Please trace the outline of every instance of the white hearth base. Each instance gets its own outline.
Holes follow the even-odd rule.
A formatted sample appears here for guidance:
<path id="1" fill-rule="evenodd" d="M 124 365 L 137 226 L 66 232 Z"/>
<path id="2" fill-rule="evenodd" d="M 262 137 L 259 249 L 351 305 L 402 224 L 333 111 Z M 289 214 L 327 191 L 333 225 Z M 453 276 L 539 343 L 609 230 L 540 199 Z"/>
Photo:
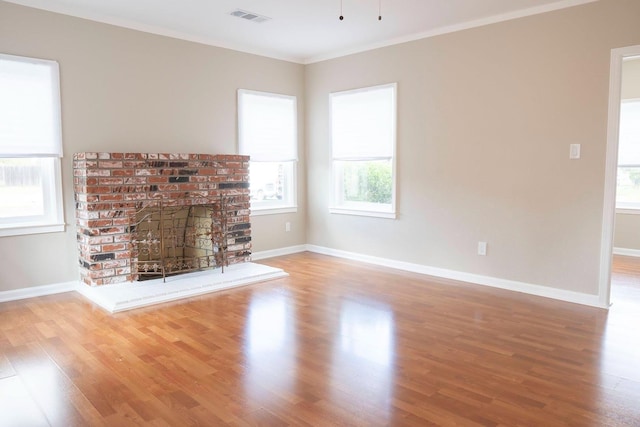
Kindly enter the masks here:
<path id="1" fill-rule="evenodd" d="M 146 280 L 141 282 L 125 283 L 92 287 L 80 282 L 76 290 L 88 299 L 111 313 L 113 313 L 213 292 L 288 276 L 283 270 L 259 264 L 247 262 L 226 267 L 224 273 L 219 269 L 191 273 L 168 277 L 164 283 L 161 279 Z"/>

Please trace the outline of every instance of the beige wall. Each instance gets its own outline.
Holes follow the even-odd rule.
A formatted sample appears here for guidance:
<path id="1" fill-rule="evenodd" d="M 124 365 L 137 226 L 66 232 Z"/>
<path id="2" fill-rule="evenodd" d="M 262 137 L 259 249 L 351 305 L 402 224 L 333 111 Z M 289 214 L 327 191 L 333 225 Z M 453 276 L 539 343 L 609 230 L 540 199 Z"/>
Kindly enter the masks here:
<path id="1" fill-rule="evenodd" d="M 23 7 L 0 1 L 0 53 L 57 60 L 60 64 L 64 146 L 63 173 L 66 223 L 70 224 L 65 233 L 0 238 L 0 291 L 78 280 L 72 178 L 72 153 L 83 151 L 107 151 L 236 153 L 236 89 L 244 88 L 298 96 L 300 144 L 299 185 L 299 209 L 297 214 L 259 216 L 252 219 L 254 252 L 306 243 L 304 140 L 304 66 L 144 33 Z M 284 233 L 286 220 L 292 222 L 292 232 Z"/>
<path id="2" fill-rule="evenodd" d="M 640 58 L 634 58 L 623 62 L 622 69 L 623 78 L 621 88 L 621 99 L 640 99 Z"/>
<path id="3" fill-rule="evenodd" d="M 614 248 L 640 250 L 640 215 L 636 214 L 631 214 L 617 213 L 615 221 Z"/>
<path id="4" fill-rule="evenodd" d="M 614 247 L 629 249 L 640 250 L 640 214 L 617 213 L 616 218 L 614 240 Z M 630 60 L 623 62 L 621 96 L 622 99 L 640 99 L 640 58 L 638 59 Z"/>
<path id="5" fill-rule="evenodd" d="M 602 218 L 610 49 L 640 43 L 640 2 L 633 0 L 603 0 L 595 3 L 385 48 L 310 65 L 306 71 L 309 220 L 308 240 L 310 244 L 442 268 L 597 295 Z M 328 104 L 330 92 L 397 81 L 398 85 L 398 220 L 330 214 L 330 150 Z M 582 160 L 569 160 L 569 143 L 582 143 Z M 489 242 L 487 257 L 476 255 L 478 240 Z"/>
<path id="6" fill-rule="evenodd" d="M 71 153 L 78 151 L 132 151 L 235 152 L 237 87 L 298 95 L 300 115 L 299 213 L 254 217 L 254 250 L 261 251 L 306 243 L 431 266 L 593 294 L 597 294 L 607 119 L 609 60 L 611 48 L 640 44 L 640 28 L 634 18 L 640 15 L 640 3 L 635 0 L 603 0 L 581 6 L 385 48 L 304 66 L 138 32 L 0 2 L 0 52 L 58 60 L 61 68 L 65 159 L 63 172 L 67 233 L 0 238 L 0 291 L 68 281 L 77 279 L 73 199 L 71 185 Z M 329 92 L 398 81 L 398 220 L 328 214 L 331 190 L 328 99 Z M 568 160 L 569 143 L 582 143 L 582 160 Z M 486 258 L 475 254 L 479 240 L 490 243 Z M 284 233 L 284 222 L 292 221 L 292 232 Z"/>

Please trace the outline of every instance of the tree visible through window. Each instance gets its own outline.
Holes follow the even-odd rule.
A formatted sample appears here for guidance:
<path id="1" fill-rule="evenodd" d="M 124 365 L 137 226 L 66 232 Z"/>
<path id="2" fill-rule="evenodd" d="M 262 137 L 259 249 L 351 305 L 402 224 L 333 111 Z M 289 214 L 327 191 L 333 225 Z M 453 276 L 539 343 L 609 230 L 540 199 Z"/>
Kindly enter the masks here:
<path id="1" fill-rule="evenodd" d="M 63 230 L 62 201 L 60 171 L 60 159 L 62 153 L 58 63 L 51 61 L 0 54 L 0 235 L 23 234 Z"/>
<path id="2" fill-rule="evenodd" d="M 395 183 L 394 174 L 396 131 L 396 84 L 390 84 L 331 94 L 331 126 L 334 192 L 333 205 L 330 210 L 335 213 L 351 213 L 387 217 L 395 217 Z"/>
<path id="3" fill-rule="evenodd" d="M 384 204 L 391 204 L 393 184 L 392 175 L 392 167 L 389 161 L 347 161 L 338 163 L 338 167 L 342 169 L 343 191 L 344 191 L 343 198 L 346 202 L 362 202 Z"/>

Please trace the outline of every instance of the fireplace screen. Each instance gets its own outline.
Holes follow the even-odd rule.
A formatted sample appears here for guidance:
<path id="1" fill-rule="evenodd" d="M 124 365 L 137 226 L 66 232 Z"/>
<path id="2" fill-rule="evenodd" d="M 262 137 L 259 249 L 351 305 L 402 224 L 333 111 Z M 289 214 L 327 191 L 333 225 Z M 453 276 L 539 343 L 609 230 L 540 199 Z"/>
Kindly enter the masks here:
<path id="1" fill-rule="evenodd" d="M 222 267 L 223 271 L 226 263 L 227 237 L 227 206 L 221 198 L 220 203 L 188 206 L 148 206 L 137 211 L 132 231 L 132 254 L 131 265 L 138 276 L 138 280 L 157 278 L 183 273 L 218 267 Z"/>

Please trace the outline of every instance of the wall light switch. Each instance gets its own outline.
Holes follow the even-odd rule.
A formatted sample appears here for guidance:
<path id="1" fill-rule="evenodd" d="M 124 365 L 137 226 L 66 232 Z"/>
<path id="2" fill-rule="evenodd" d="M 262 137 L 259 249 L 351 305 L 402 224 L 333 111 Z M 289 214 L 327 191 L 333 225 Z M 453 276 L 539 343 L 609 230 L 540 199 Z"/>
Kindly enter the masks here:
<path id="1" fill-rule="evenodd" d="M 483 242 L 482 241 L 478 242 L 478 255 L 485 256 L 486 256 L 487 252 L 487 242 Z"/>
<path id="2" fill-rule="evenodd" d="M 570 159 L 580 159 L 581 144 L 570 144 Z"/>
<path id="3" fill-rule="evenodd" d="M 286 222 L 285 225 L 285 230 L 286 232 L 290 232 L 291 230 L 291 224 L 290 222 Z"/>

